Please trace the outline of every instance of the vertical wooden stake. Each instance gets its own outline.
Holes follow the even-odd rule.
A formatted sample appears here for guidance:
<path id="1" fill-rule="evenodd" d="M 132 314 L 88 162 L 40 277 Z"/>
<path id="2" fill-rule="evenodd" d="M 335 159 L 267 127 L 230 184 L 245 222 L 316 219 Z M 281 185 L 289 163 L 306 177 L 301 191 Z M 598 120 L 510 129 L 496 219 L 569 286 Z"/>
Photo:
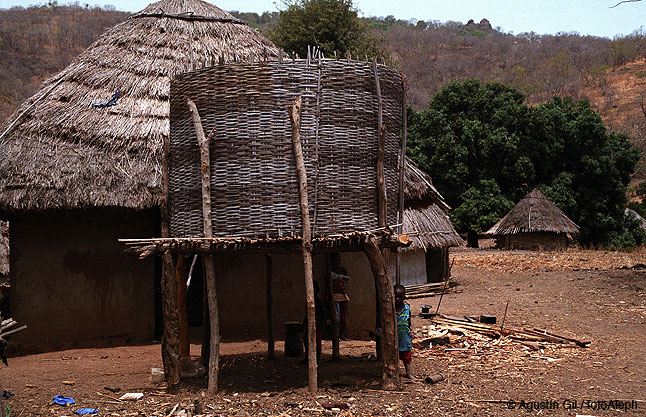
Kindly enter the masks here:
<path id="1" fill-rule="evenodd" d="M 206 367 L 208 367 L 210 356 L 210 315 L 208 301 L 208 294 L 207 281 L 205 278 L 205 271 L 204 262 L 202 259 L 203 289 L 202 318 L 202 335 L 201 358 L 201 363 Z"/>
<path id="2" fill-rule="evenodd" d="M 300 204 L 303 236 L 302 241 L 302 250 L 304 263 L 305 283 L 307 302 L 308 340 L 308 372 L 309 388 L 311 393 L 316 393 L 317 389 L 317 369 L 316 346 L 315 307 L 314 297 L 312 260 L 311 227 L 309 213 L 307 179 L 300 134 L 300 123 L 302 104 L 302 98 L 299 96 L 288 110 L 291 123 L 293 147 L 296 165 L 299 181 L 299 186 Z"/>
<path id="3" fill-rule="evenodd" d="M 382 347 L 382 388 L 386 390 L 391 390 L 395 388 L 398 377 L 398 356 L 396 322 L 395 316 L 394 295 L 392 281 L 386 260 L 384 259 L 375 239 L 371 238 L 364 243 L 364 250 L 371 266 L 372 271 L 375 278 L 376 289 L 381 306 L 381 321 L 382 337 L 381 341 Z"/>
<path id="4" fill-rule="evenodd" d="M 398 218 L 401 225 L 399 228 L 399 233 L 403 233 L 405 194 L 404 188 L 405 186 L 406 154 L 407 132 L 407 113 L 406 90 L 406 77 L 402 74 L 402 135 L 400 152 L 399 171 L 399 196 Z M 401 282 L 401 248 L 398 248 L 396 254 L 396 283 L 398 286 Z"/>
<path id="5" fill-rule="evenodd" d="M 178 299 L 179 336 L 180 358 L 190 357 L 189 324 L 188 320 L 187 301 L 186 274 L 185 254 L 179 254 L 177 258 L 177 262 L 175 271 Z"/>
<path id="6" fill-rule="evenodd" d="M 331 276 L 331 263 L 330 254 L 326 254 L 326 279 L 327 291 L 329 296 L 327 309 L 330 313 L 332 325 L 333 333 L 332 341 L 333 349 L 333 359 L 337 361 L 340 357 L 339 342 L 339 322 L 336 314 L 333 287 Z"/>
<path id="7" fill-rule="evenodd" d="M 170 392 L 176 391 L 180 378 L 180 367 L 179 336 L 177 308 L 177 292 L 174 274 L 174 269 L 172 254 L 167 250 L 162 256 L 162 273 L 161 282 L 163 313 L 163 333 L 161 351 L 165 377 Z M 170 150 L 170 141 L 167 135 L 164 141 L 162 172 L 162 201 L 160 206 L 161 228 L 161 234 L 164 239 L 170 237 L 169 189 L 168 157 Z"/>
<path id="8" fill-rule="evenodd" d="M 381 89 L 376 57 L 373 61 L 373 67 L 378 108 L 377 121 L 378 140 L 377 147 L 377 179 L 378 223 L 381 228 L 387 226 L 387 198 L 384 171 L 385 131 L 385 126 L 383 123 L 383 107 Z M 378 327 L 382 329 L 382 336 L 377 335 L 376 339 L 377 343 L 377 358 L 383 361 L 383 327 L 380 325 L 383 324 L 383 299 L 377 295 L 376 300 L 377 311 L 376 318 Z M 384 248 L 382 255 L 388 268 L 389 256 L 389 250 Z M 379 294 L 377 281 L 375 284 L 377 294 Z"/>
<path id="9" fill-rule="evenodd" d="M 207 293 L 210 321 L 210 348 L 208 378 L 208 391 L 211 395 L 217 393 L 218 388 L 219 368 L 219 345 L 220 341 L 219 320 L 219 316 L 216 287 L 215 258 L 214 253 L 206 253 L 204 256 L 204 278 L 207 282 Z M 210 162 L 209 139 L 204 134 L 200 117 L 195 103 L 191 100 L 187 98 L 187 104 L 191 113 L 200 150 L 202 179 L 202 197 L 203 229 L 204 237 L 209 238 L 213 237 L 211 213 L 210 170 Z"/>
<path id="10" fill-rule="evenodd" d="M 274 359 L 275 355 L 274 353 L 275 349 L 274 337 L 273 328 L 272 305 L 272 258 L 270 254 L 265 254 L 266 278 L 266 305 L 267 327 L 268 359 Z"/>

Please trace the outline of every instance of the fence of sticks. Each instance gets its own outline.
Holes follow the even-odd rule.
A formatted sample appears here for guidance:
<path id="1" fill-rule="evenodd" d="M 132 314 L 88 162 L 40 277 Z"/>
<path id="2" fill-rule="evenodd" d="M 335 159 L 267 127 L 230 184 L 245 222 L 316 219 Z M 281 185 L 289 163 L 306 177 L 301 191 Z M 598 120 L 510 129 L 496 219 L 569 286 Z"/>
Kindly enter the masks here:
<path id="1" fill-rule="evenodd" d="M 171 121 L 169 161 L 171 232 L 172 237 L 202 236 L 200 155 L 186 97 L 196 103 L 206 135 L 210 135 L 213 236 L 279 237 L 300 234 L 301 226 L 297 175 L 294 169 L 290 122 L 286 110 L 297 96 L 303 97 L 300 127 L 306 174 L 313 236 L 377 229 L 377 144 L 380 121 L 384 131 L 384 176 L 387 195 L 387 224 L 398 224 L 399 165 L 401 156 L 402 109 L 403 90 L 401 74 L 385 66 L 368 62 L 328 59 L 307 59 L 248 63 L 230 63 L 180 75 L 171 84 Z M 380 88 L 377 92 L 375 69 Z"/>

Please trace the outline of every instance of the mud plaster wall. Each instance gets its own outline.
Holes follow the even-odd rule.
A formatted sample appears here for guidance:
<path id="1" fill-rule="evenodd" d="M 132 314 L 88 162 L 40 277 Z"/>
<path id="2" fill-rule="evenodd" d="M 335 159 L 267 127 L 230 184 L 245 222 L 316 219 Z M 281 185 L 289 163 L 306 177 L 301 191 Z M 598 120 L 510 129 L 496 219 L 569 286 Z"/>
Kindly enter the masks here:
<path id="1" fill-rule="evenodd" d="M 401 276 L 401 285 L 407 286 L 427 283 L 426 261 L 425 250 L 419 249 L 417 250 L 413 250 L 403 251 L 401 254 L 400 266 Z M 395 256 L 393 255 L 390 261 L 390 268 L 393 281 L 394 283 L 396 279 L 396 269 Z"/>
<path id="2" fill-rule="evenodd" d="M 15 335 L 12 342 L 28 350 L 28 345 L 39 344 L 45 350 L 103 344 L 107 341 L 152 341 L 154 326 L 154 258 L 139 260 L 136 255 L 124 253 L 124 245 L 117 242 L 117 238 L 152 237 L 155 233 L 155 216 L 153 210 L 139 211 L 123 209 L 89 209 L 16 214 L 11 220 L 11 314 L 21 325 L 26 324 L 28 329 Z"/>
<path id="3" fill-rule="evenodd" d="M 265 259 L 264 255 L 236 255 L 217 255 L 216 266 L 218 297 L 220 312 L 221 333 L 224 341 L 261 337 L 266 338 L 266 314 Z M 305 294 L 303 260 L 301 254 L 273 255 L 273 272 L 272 287 L 274 336 L 280 340 L 285 336 L 284 323 L 288 321 L 302 322 L 305 316 Z M 348 284 L 348 291 L 350 299 L 348 317 L 348 335 L 356 338 L 367 339 L 370 331 L 375 331 L 375 291 L 373 275 L 364 252 L 341 253 L 341 265 L 347 269 L 350 280 Z M 314 279 L 319 282 L 323 300 L 326 293 L 326 262 L 325 255 L 314 255 L 313 260 Z"/>

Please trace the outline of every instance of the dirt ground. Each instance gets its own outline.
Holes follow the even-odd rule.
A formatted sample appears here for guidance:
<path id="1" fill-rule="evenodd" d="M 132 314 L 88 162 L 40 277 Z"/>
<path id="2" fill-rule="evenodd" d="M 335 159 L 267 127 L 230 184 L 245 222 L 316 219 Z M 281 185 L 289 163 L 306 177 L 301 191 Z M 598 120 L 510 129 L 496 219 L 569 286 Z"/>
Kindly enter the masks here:
<path id="1" fill-rule="evenodd" d="M 562 253 L 458 249 L 450 255 L 455 258 L 452 278 L 462 286 L 464 291 L 443 296 L 440 313 L 455 315 L 495 314 L 500 322 L 509 303 L 505 326 L 539 327 L 591 341 L 589 349 L 549 344 L 541 351 L 534 351 L 508 340 L 475 340 L 453 339 L 450 345 L 413 351 L 413 381 L 402 380 L 398 392 L 379 391 L 380 365 L 373 359 L 374 341 L 341 341 L 341 361 L 331 361 L 331 343 L 324 340 L 324 353 L 319 368 L 319 395 L 313 396 L 307 392 L 307 367 L 296 358 L 284 358 L 281 343 L 277 344 L 277 360 L 266 360 L 264 342 L 227 343 L 222 346 L 221 391 L 213 398 L 205 394 L 206 378 L 184 380 L 179 395 L 167 394 L 163 384 L 150 382 L 151 367 L 161 367 L 160 345 L 65 351 L 13 358 L 0 371 L 1 386 L 15 395 L 5 402 L 11 407 L 11 417 L 72 415 L 78 408 L 97 408 L 103 416 L 154 416 L 186 415 L 198 404 L 204 415 L 223 416 L 408 416 L 625 415 L 646 415 L 646 271 L 638 265 L 646 262 L 646 250 L 630 254 L 575 250 Z M 430 324 L 418 315 L 422 304 L 436 307 L 439 296 L 411 300 L 414 329 Z M 56 394 L 74 397 L 76 405 L 65 408 L 51 404 Z M 122 403 L 116 399 L 125 392 L 144 392 L 143 400 Z M 425 377 L 442 372 L 446 380 L 433 384 L 424 383 Z M 121 388 L 118 394 L 105 390 L 105 386 Z M 334 411 L 322 408 L 329 404 L 338 405 Z M 199 346 L 192 345 L 192 354 L 199 355 Z"/>

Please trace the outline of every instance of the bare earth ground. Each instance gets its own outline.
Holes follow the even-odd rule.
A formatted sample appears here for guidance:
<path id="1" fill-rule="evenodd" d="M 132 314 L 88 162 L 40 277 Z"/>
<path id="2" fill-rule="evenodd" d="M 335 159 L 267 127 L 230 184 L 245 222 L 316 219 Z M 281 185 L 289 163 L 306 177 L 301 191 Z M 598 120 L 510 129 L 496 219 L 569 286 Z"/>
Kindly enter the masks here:
<path id="1" fill-rule="evenodd" d="M 592 341 L 590 348 L 548 346 L 539 353 L 508 341 L 454 339 L 449 347 L 467 349 L 445 351 L 446 345 L 414 351 L 413 370 L 416 380 L 401 382 L 398 392 L 379 391 L 380 366 L 369 355 L 374 349 L 374 342 L 341 341 L 342 361 L 330 361 L 330 341 L 324 341 L 324 354 L 319 369 L 319 394 L 314 397 L 307 392 L 307 368 L 295 359 L 282 357 L 282 345 L 278 344 L 277 360 L 267 361 L 264 342 L 224 343 L 222 350 L 221 392 L 213 398 L 205 394 L 205 378 L 186 381 L 178 395 L 167 395 L 163 385 L 150 382 L 150 367 L 161 367 L 160 345 L 64 351 L 9 359 L 9 366 L 0 370 L 1 387 L 16 394 L 6 402 L 12 407 L 11 417 L 67 415 L 82 407 L 98 408 L 103 416 L 168 416 L 177 403 L 176 411 L 189 408 L 199 399 L 207 416 L 319 416 L 323 415 L 446 416 L 589 415 L 597 416 L 646 415 L 646 270 L 630 268 L 646 261 L 646 250 L 629 254 L 608 252 L 573 250 L 563 253 L 458 249 L 454 253 L 453 280 L 462 284 L 464 292 L 444 295 L 441 306 L 441 313 L 456 315 L 493 314 L 501 321 L 507 301 L 509 305 L 505 326 L 540 327 Z M 72 396 L 78 404 L 68 408 L 52 405 L 51 398 L 58 394 Z M 409 300 L 414 314 L 419 313 L 421 303 L 436 307 L 439 297 Z M 144 398 L 136 402 L 115 401 L 123 392 L 144 392 Z M 423 377 L 442 372 L 446 380 L 432 385 L 423 382 Z M 324 410 L 321 405 L 327 403 L 346 403 L 350 409 L 337 411 Z M 412 324 L 417 328 L 429 324 L 425 319 L 415 317 Z M 105 390 L 104 386 L 121 387 L 118 395 Z M 199 355 L 199 346 L 193 345 L 192 354 Z"/>

